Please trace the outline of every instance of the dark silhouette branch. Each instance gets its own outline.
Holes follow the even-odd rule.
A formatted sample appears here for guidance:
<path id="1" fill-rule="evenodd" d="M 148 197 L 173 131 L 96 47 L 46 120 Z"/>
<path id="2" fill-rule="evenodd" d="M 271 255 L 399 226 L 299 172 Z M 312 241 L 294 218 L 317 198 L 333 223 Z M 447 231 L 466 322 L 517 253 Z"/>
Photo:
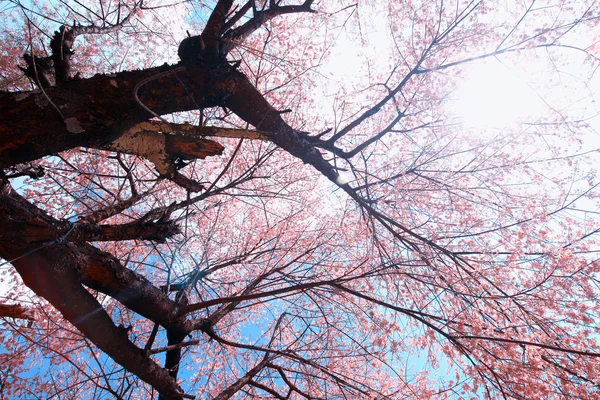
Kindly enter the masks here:
<path id="1" fill-rule="evenodd" d="M 234 49 L 239 43 L 241 43 L 255 31 L 272 19 L 280 15 L 296 13 L 317 13 L 311 7 L 314 0 L 306 0 L 300 5 L 279 6 L 275 2 L 271 2 L 269 8 L 265 10 L 255 10 L 252 18 L 240 26 L 236 28 L 231 29 L 223 34 L 227 53 Z M 244 6 L 243 10 L 247 11 L 249 7 Z"/>

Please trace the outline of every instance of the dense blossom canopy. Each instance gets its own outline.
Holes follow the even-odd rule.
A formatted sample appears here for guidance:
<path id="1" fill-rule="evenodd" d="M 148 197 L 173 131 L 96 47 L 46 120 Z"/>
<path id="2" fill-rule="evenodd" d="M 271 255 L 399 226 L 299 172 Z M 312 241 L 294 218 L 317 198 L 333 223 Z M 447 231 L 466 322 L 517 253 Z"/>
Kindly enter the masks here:
<path id="1" fill-rule="evenodd" d="M 600 297 L 598 251 L 597 110 L 593 97 L 600 87 L 596 72 L 600 64 L 600 5 L 596 0 L 458 1 L 169 0 L 9 1 L 0 4 L 0 250 L 3 285 L 0 330 L 0 398 L 228 399 L 255 398 L 299 399 L 590 398 L 598 395 L 600 368 Z M 529 100 L 482 94 L 483 125 L 468 122 L 476 103 L 460 103 L 458 97 L 477 69 L 495 64 L 514 75 L 487 75 L 489 83 L 520 74 Z M 508 102 L 520 105 L 503 119 Z"/>

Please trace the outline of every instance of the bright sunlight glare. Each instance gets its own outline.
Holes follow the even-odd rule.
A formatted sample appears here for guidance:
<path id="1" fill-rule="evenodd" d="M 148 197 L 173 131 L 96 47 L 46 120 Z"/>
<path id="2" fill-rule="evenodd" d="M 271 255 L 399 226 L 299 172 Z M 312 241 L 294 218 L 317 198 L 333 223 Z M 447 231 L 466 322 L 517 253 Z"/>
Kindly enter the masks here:
<path id="1" fill-rule="evenodd" d="M 526 81 L 523 72 L 512 69 L 496 60 L 489 60 L 484 62 L 477 63 L 468 67 L 458 88 L 454 95 L 455 101 L 452 107 L 453 112 L 467 127 L 486 128 L 496 128 L 501 129 L 518 121 L 529 115 L 539 113 L 543 103 Z"/>

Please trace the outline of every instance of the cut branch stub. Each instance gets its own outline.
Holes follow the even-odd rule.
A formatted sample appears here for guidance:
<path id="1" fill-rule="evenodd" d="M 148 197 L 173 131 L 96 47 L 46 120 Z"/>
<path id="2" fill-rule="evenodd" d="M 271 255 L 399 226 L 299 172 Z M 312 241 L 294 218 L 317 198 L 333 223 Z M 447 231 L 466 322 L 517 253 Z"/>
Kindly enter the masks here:
<path id="1" fill-rule="evenodd" d="M 195 126 L 188 124 L 178 124 L 159 121 L 147 121 L 136 125 L 115 141 L 100 148 L 106 150 L 123 152 L 144 157 L 153 163 L 160 174 L 170 179 L 177 184 L 191 191 L 198 191 L 202 189 L 201 185 L 178 173 L 175 163 L 177 159 L 189 160 L 200 159 L 210 156 L 221 155 L 224 147 L 220 144 L 202 137 L 214 137 L 262 140 L 269 140 L 269 135 L 265 132 L 256 130 L 213 127 Z"/>
<path id="2" fill-rule="evenodd" d="M 167 153 L 178 158 L 186 160 L 203 159 L 209 156 L 221 155 L 224 149 L 222 145 L 217 142 L 211 140 L 205 139 L 192 138 L 181 135 L 165 135 L 166 139 L 166 147 Z"/>
<path id="3" fill-rule="evenodd" d="M 181 42 L 178 50 L 178 54 L 183 63 L 189 66 L 203 63 L 213 64 L 226 61 L 226 53 L 221 37 L 224 24 L 230 8 L 233 4 L 233 0 L 219 0 L 212 12 L 202 34 L 197 36 L 193 36 L 185 39 Z"/>
<path id="4" fill-rule="evenodd" d="M 55 32 L 50 44 L 52 52 L 52 59 L 54 63 L 54 69 L 56 82 L 57 84 L 67 82 L 71 77 L 71 58 L 73 54 L 72 48 L 76 37 L 74 30 L 63 25 L 59 30 Z"/>
<path id="5" fill-rule="evenodd" d="M 118 151 L 136 155 L 146 158 L 153 163 L 160 174 L 167 177 L 172 177 L 175 171 L 174 161 L 178 158 L 188 160 L 203 159 L 208 156 L 221 155 L 224 148 L 221 144 L 211 140 L 187 137 L 178 134 L 172 135 L 144 129 L 144 124 L 140 124 L 130 130 L 113 142 L 102 148 L 106 150 Z"/>
<path id="6" fill-rule="evenodd" d="M 8 317 L 18 319 L 25 319 L 33 321 L 37 319 L 34 311 L 26 307 L 16 304 L 0 304 L 0 317 Z"/>

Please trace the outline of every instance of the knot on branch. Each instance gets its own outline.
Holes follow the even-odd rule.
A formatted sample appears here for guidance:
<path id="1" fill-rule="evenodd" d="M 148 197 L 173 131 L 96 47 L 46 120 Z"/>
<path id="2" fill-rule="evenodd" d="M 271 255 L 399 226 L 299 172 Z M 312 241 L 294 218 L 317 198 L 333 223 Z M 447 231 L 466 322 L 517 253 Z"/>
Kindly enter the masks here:
<path id="1" fill-rule="evenodd" d="M 217 40 L 212 43 L 207 43 L 202 35 L 187 37 L 180 44 L 178 50 L 178 55 L 184 65 L 188 66 L 209 65 L 220 65 L 226 63 L 226 57 L 225 46 L 223 45 L 221 40 Z"/>

